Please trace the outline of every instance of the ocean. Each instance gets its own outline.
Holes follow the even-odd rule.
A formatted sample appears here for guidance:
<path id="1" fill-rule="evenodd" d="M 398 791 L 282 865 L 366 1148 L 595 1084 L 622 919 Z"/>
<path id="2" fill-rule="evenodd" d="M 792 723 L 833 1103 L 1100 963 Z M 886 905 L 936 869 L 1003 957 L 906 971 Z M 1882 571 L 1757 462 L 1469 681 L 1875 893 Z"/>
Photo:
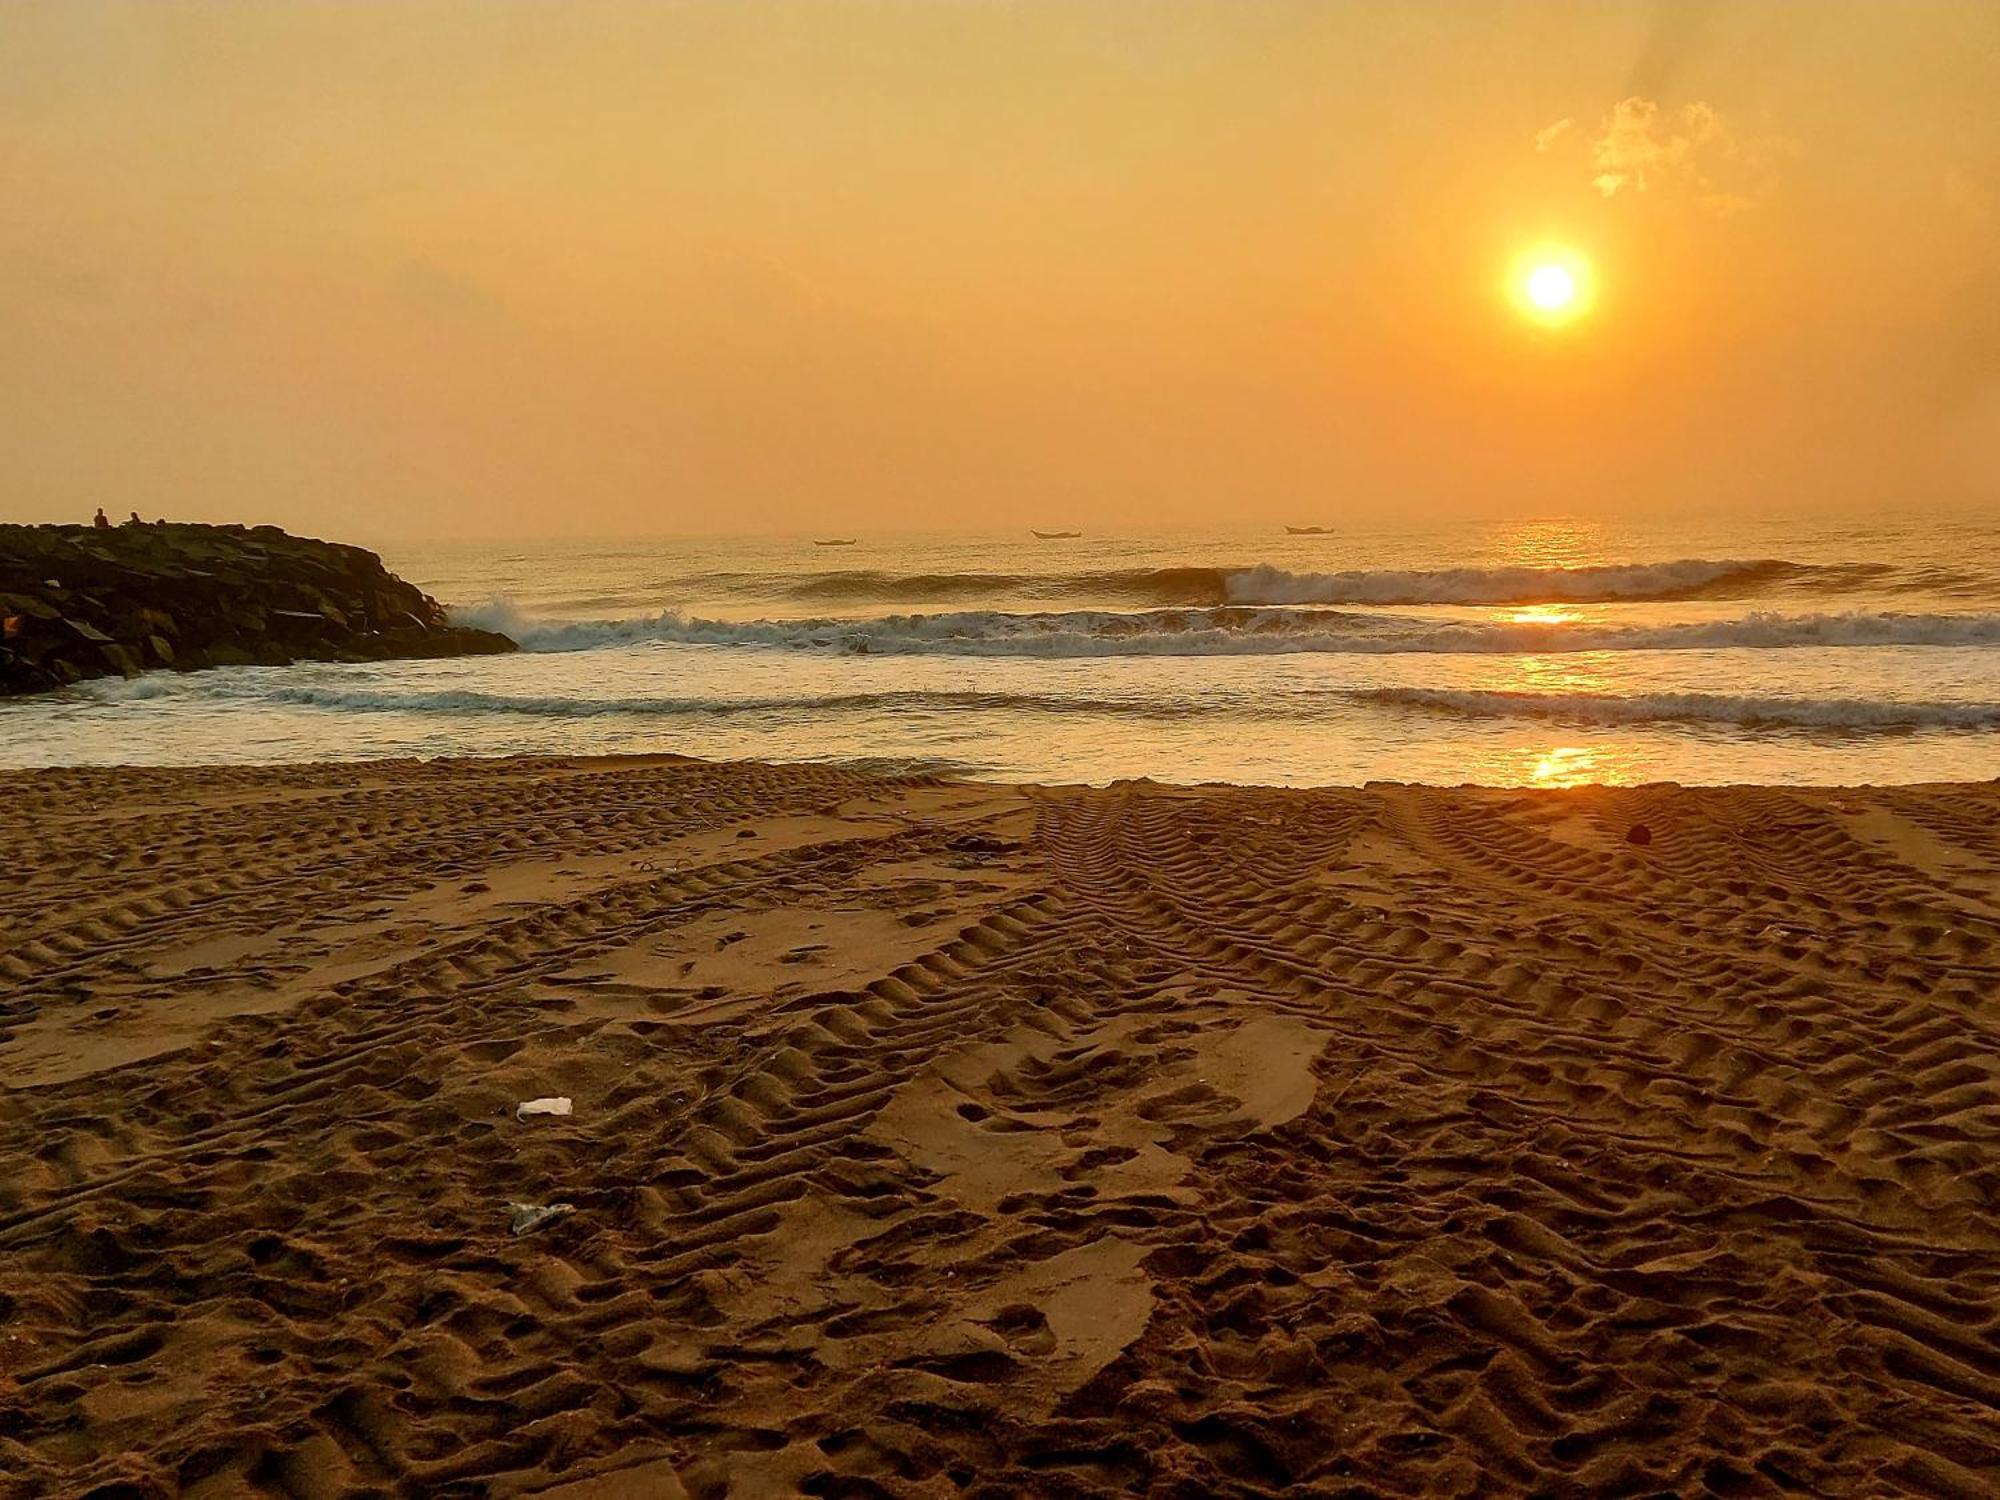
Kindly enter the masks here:
<path id="1" fill-rule="evenodd" d="M 435 661 L 229 669 L 93 682 L 52 696 L 0 703 L 0 765 L 262 762 L 415 756 L 672 752 L 704 757 L 859 761 L 1007 780 L 1102 783 L 1118 779 L 1279 784 L 1888 783 L 2000 776 L 2000 524 L 1729 519 L 1649 525 L 1537 519 L 1444 526 L 1339 526 L 1307 536 L 1268 526 L 1179 534 L 883 538 L 863 533 L 842 547 L 797 540 L 377 545 L 390 567 L 452 606 L 456 620 L 505 630 L 525 647 L 519 655 Z"/>

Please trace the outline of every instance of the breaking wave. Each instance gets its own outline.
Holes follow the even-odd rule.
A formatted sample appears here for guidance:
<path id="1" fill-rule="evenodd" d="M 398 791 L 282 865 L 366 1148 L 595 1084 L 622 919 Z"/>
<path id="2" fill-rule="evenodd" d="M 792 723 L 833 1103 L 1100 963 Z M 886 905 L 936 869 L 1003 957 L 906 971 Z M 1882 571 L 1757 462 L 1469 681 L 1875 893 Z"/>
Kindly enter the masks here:
<path id="1" fill-rule="evenodd" d="M 1979 730 L 2000 727 L 2000 704 L 1958 704 L 1718 695 L 1694 693 L 1617 695 L 1578 693 L 1546 693 L 1391 687 L 1348 690 L 1342 695 L 1357 703 L 1411 708 L 1479 718 L 1537 718 L 1592 723 L 1682 722 L 1756 728 L 1825 729 L 1904 732 L 1929 728 Z"/>
<path id="2" fill-rule="evenodd" d="M 1198 696 L 1086 693 L 911 689 L 741 698 L 511 694 L 458 689 L 430 691 L 387 690 L 362 684 L 304 684 L 275 680 L 271 671 L 251 669 L 245 673 L 98 681 L 79 690 L 95 700 L 123 701 L 164 697 L 314 708 L 340 712 L 457 716 L 507 715 L 557 719 L 622 717 L 714 720 L 778 716 L 809 720 L 826 713 L 955 713 L 969 711 L 1177 720 L 1193 716 L 1253 719 L 1324 719 L 1355 707 L 1422 711 L 1475 719 L 1537 719 L 1596 724 L 1678 723 L 1756 729 L 1904 732 L 1927 729 L 1986 730 L 2000 728 L 2000 703 L 1961 703 L 1686 693 L 1546 692 L 1415 687 L 1265 687 L 1247 692 L 1211 688 Z"/>
<path id="3" fill-rule="evenodd" d="M 1663 563 L 1571 568 L 1549 567 L 1463 568 L 1429 571 L 1371 571 L 1299 574 L 1265 565 L 1226 575 L 1228 602 L 1274 604 L 1435 604 L 1512 605 L 1682 599 L 1701 596 L 1727 596 L 1820 571 L 1802 564 L 1778 560 L 1723 560 L 1686 559 Z"/>
<path id="4" fill-rule="evenodd" d="M 726 622 L 667 613 L 625 620 L 554 621 L 531 618 L 507 603 L 453 610 L 454 621 L 504 632 L 530 652 L 559 652 L 654 643 L 767 647 L 859 653 L 1068 658 L 1134 656 L 1273 655 L 1299 653 L 1503 653 L 1855 646 L 2000 646 L 2000 614 L 1847 613 L 1790 615 L 1759 611 L 1732 619 L 1624 626 L 1587 622 L 1449 621 L 1326 609 L 1219 607 L 1138 612 L 1074 611 L 1035 614 L 980 611 L 902 615 L 857 620 L 817 619 Z"/>
<path id="5" fill-rule="evenodd" d="M 1580 567 L 1469 567 L 1438 570 L 1376 570 L 1299 573 L 1266 564 L 1234 568 L 1188 567 L 1035 574 L 985 571 L 910 573 L 863 569 L 816 573 L 780 585 L 778 594 L 801 601 L 936 604 L 1007 599 L 1121 601 L 1154 606 L 1246 604 L 1517 604 L 1730 597 L 1792 580 L 1835 589 L 1866 581 L 1891 569 L 1877 564 L 1818 566 L 1779 560 L 1684 559 L 1660 563 Z"/>

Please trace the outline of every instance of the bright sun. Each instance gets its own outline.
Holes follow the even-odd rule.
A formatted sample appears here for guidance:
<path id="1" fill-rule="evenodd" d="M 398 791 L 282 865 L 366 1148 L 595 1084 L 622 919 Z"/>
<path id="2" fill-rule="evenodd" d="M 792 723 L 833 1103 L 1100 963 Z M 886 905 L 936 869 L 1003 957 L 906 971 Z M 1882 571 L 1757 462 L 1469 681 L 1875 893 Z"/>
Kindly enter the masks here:
<path id="1" fill-rule="evenodd" d="M 1533 304 L 1546 311 L 1555 311 L 1574 301 L 1577 291 L 1575 277 L 1561 265 L 1547 264 L 1537 267 L 1530 273 L 1525 284 L 1526 295 Z"/>
<path id="2" fill-rule="evenodd" d="M 1594 280 L 1588 259 L 1564 245 L 1543 244 L 1524 253 L 1515 259 L 1507 279 L 1509 294 L 1519 310 L 1530 319 L 1548 326 L 1571 322 L 1588 310 L 1593 296 Z"/>

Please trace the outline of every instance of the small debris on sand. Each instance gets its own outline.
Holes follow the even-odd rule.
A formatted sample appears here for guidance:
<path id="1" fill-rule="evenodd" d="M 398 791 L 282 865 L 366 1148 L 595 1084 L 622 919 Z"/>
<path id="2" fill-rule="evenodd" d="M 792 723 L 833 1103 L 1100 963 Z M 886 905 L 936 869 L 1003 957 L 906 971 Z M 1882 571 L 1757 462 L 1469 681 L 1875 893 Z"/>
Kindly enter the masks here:
<path id="1" fill-rule="evenodd" d="M 563 1202 L 544 1205 L 535 1205 L 515 1202 L 507 1204 L 510 1214 L 510 1230 L 513 1235 L 520 1236 L 532 1233 L 556 1219 L 567 1216 L 575 1211 L 573 1205 Z"/>

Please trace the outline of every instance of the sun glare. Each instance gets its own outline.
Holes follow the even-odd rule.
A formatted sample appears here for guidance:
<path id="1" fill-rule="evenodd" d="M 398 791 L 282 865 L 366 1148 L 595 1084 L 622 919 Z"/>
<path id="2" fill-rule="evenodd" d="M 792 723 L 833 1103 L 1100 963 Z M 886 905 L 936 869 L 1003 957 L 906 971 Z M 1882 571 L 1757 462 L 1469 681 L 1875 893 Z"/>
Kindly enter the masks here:
<path id="1" fill-rule="evenodd" d="M 1529 275 L 1525 289 L 1529 300 L 1544 311 L 1554 311 L 1566 306 L 1574 300 L 1577 290 L 1575 279 L 1563 266 L 1549 264 L 1536 267 Z"/>
<path id="2" fill-rule="evenodd" d="M 1588 310 L 1594 292 L 1594 279 L 1588 259 L 1575 250 L 1560 245 L 1544 244 L 1525 252 L 1514 261 L 1507 278 L 1508 291 L 1519 312 L 1533 321 L 1549 326 L 1571 322 Z"/>

